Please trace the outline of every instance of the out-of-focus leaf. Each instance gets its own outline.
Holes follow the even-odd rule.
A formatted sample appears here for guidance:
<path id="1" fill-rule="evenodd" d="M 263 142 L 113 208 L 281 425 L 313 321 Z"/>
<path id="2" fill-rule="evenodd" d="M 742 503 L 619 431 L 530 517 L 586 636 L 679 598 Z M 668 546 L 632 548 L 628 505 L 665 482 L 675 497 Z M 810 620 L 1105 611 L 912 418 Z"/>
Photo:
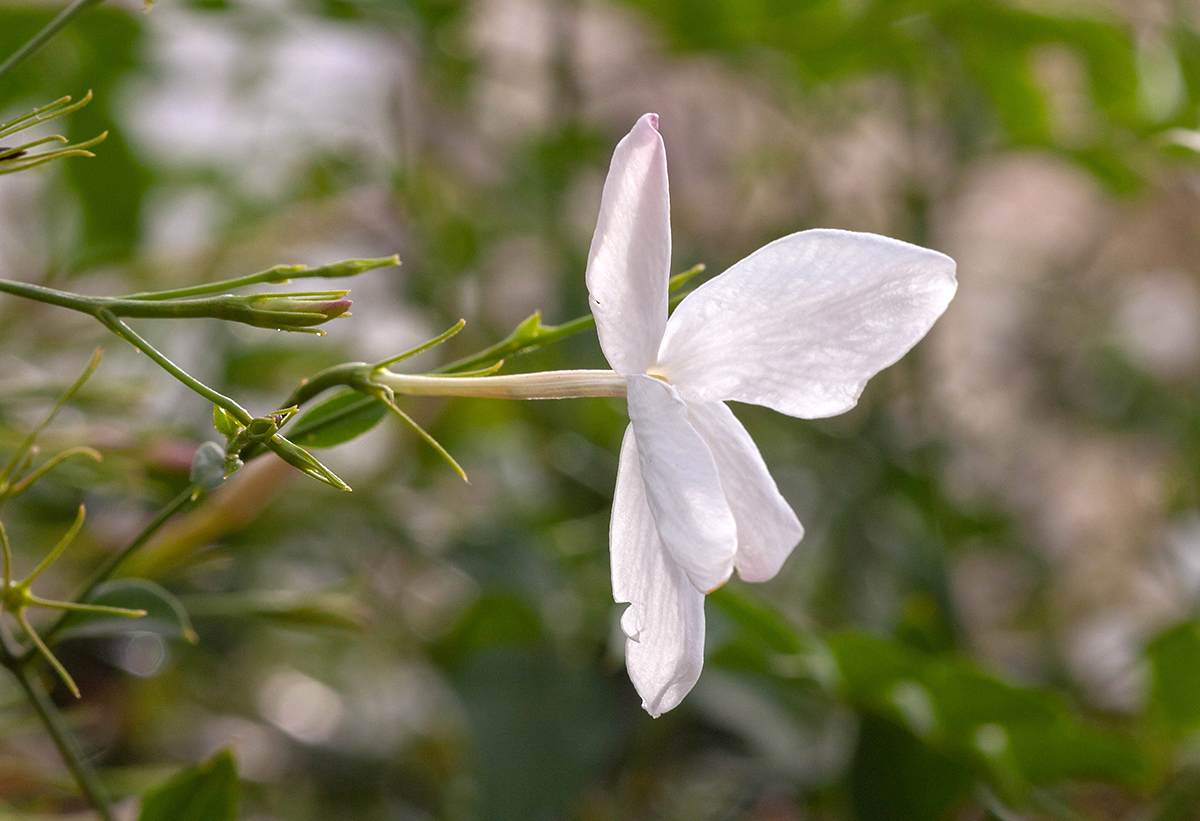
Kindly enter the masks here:
<path id="1" fill-rule="evenodd" d="M 1067 150 L 1065 155 L 1080 164 L 1112 191 L 1118 194 L 1130 195 L 1136 193 L 1144 187 L 1144 180 L 1122 155 L 1115 149 L 1105 146 L 1093 146 L 1088 148 Z"/>
<path id="2" fill-rule="evenodd" d="M 547 647 L 506 645 L 480 648 L 466 659 L 457 672 L 456 680 L 478 750 L 480 817 L 500 821 L 524 821 L 569 817 L 572 800 L 613 754 L 622 728 L 613 689 L 591 669 L 565 664 Z"/>
<path id="3" fill-rule="evenodd" d="M 1105 780 L 1143 789 L 1154 777 L 1154 757 L 1143 742 L 1131 736 L 1090 724 L 1073 712 L 1060 696 L 1049 692 L 1013 686 L 976 669 L 961 659 L 918 652 L 899 644 L 854 633 L 834 635 L 828 642 L 841 674 L 848 701 L 911 726 L 911 716 L 896 698 L 896 686 L 909 682 L 920 686 L 934 712 L 937 727 L 935 743 L 944 748 L 957 748 L 969 756 L 990 755 L 993 765 L 1010 767 L 1007 776 L 1037 785 L 1066 780 Z M 995 750 L 981 750 L 980 729 L 994 741 Z"/>
<path id="4" fill-rule="evenodd" d="M 167 637 L 178 637 L 194 643 L 197 639 L 187 612 L 177 597 L 156 583 L 144 579 L 126 578 L 106 582 L 97 587 L 85 603 L 147 611 L 147 615 L 140 617 L 128 617 L 93 613 L 73 612 L 67 616 L 58 635 L 59 639 L 71 639 L 118 635 L 130 632 L 151 632 Z"/>
<path id="5" fill-rule="evenodd" d="M 1158 636 L 1147 648 L 1152 672 L 1151 705 L 1156 718 L 1172 737 L 1179 738 L 1200 729 L 1200 625 L 1190 621 L 1175 626 Z"/>
<path id="6" fill-rule="evenodd" d="M 125 257 L 135 246 L 140 228 L 141 206 L 151 181 L 149 172 L 123 137 L 127 130 L 116 118 L 117 88 L 134 64 L 143 33 L 141 15 L 130 10 L 103 6 L 89 10 L 51 40 L 46 47 L 7 76 L 0 92 L 0 109 L 19 98 L 41 104 L 69 93 L 77 98 L 91 88 L 95 97 L 90 105 L 68 118 L 65 134 L 74 142 L 81 142 L 107 130 L 110 135 L 91 160 L 64 163 L 63 174 L 81 205 L 82 231 L 79 262 Z M 54 16 L 56 8 L 0 8 L 0 54 L 8 55 Z"/>
<path id="7" fill-rule="evenodd" d="M 208 761 L 187 769 L 145 796 L 139 821 L 236 821 L 239 787 L 235 765 L 231 753 L 225 750 Z"/>
<path id="8" fill-rule="evenodd" d="M 1159 801 L 1155 813 L 1148 817 L 1154 821 L 1193 821 L 1196 817 L 1196 809 L 1200 804 L 1200 774 L 1193 770 L 1187 770 L 1173 780 Z"/>
<path id="9" fill-rule="evenodd" d="M 540 642 L 544 635 L 540 619 L 535 609 L 526 601 L 516 596 L 493 593 L 479 599 L 458 621 L 448 634 L 438 642 L 437 651 L 444 663 L 451 666 L 474 650 L 491 645 L 511 644 L 526 645 Z"/>
<path id="10" fill-rule="evenodd" d="M 967 767 L 974 777 L 993 783 L 999 793 L 1019 801 L 1030 786 L 1057 783 L 1067 780 L 1102 780 L 1142 790 L 1155 779 L 1155 756 L 1143 740 L 1085 721 L 1056 693 L 1013 686 L 951 655 L 921 651 L 903 642 L 849 631 L 828 636 L 825 641 L 789 625 L 786 619 L 745 596 L 723 589 L 710 597 L 740 630 L 710 654 L 710 663 L 746 674 L 790 678 L 799 682 L 815 680 L 861 714 L 887 720 L 903 730 L 882 732 L 881 738 L 928 745 L 922 756 L 956 761 L 955 768 Z M 920 796 L 896 797 L 893 810 L 885 812 L 882 803 L 860 808 L 865 817 L 894 818 L 934 817 Z M 878 751 L 860 751 L 859 766 L 874 782 L 889 776 L 876 768 Z M 1195 683 L 1181 675 L 1177 698 L 1193 697 L 1200 688 L 1200 668 Z M 942 807 L 960 794 L 957 786 L 943 794 L 935 790 L 925 797 Z M 1191 632 L 1184 650 L 1197 653 L 1192 662 L 1200 666 L 1200 634 Z M 1184 707 L 1190 720 L 1200 721 L 1200 710 L 1191 704 Z M 946 776 L 948 783 L 959 784 L 959 776 Z"/>
<path id="11" fill-rule="evenodd" d="M 729 3 L 722 0 L 626 0 L 654 14 L 679 50 L 721 51 L 740 56 L 769 51 L 790 56 L 801 79 L 821 83 L 875 73 L 898 74 L 909 88 L 922 88 L 948 113 L 984 107 L 1013 144 L 1055 147 L 1085 165 L 1094 152 L 1111 151 L 1121 134 L 1146 128 L 1139 115 L 1138 72 L 1135 41 L 1130 26 L 1111 16 L 1022 7 L 999 0 L 955 0 L 914 4 L 911 0 L 879 0 L 858 5 L 826 0 L 797 3 L 757 2 Z M 1065 50 L 1078 58 L 1086 73 L 1091 99 L 1103 121 L 1085 153 L 1057 143 L 1046 91 L 1035 71 L 1036 56 L 1047 47 Z M 1107 172 L 1100 178 L 1119 192 L 1126 192 L 1132 171 L 1127 165 L 1116 175 L 1111 167 L 1094 168 L 1090 170 Z M 987 128 L 989 117 L 970 117 L 971 129 Z"/>
<path id="12" fill-rule="evenodd" d="M 974 779 L 970 766 L 959 757 L 948 755 L 923 743 L 904 729 L 879 718 L 867 718 L 860 729 L 859 741 L 851 772 L 851 794 L 857 817 L 863 821 L 926 821 L 944 817 L 950 807 L 965 797 Z"/>
<path id="13" fill-rule="evenodd" d="M 1200 32 L 1188 25 L 1172 27 L 1171 33 L 1176 55 L 1179 61 L 1181 71 L 1187 90 L 1189 100 L 1194 108 L 1196 102 L 1200 100 Z M 1188 125 L 1196 125 L 1193 119 Z"/>
<path id="14" fill-rule="evenodd" d="M 782 615 L 760 602 L 727 587 L 724 587 L 709 596 L 709 601 L 717 605 L 732 619 L 744 628 L 755 632 L 768 643 L 775 652 L 786 654 L 797 654 L 805 647 L 798 637 L 796 629 L 788 624 Z"/>
<path id="15" fill-rule="evenodd" d="M 387 413 L 387 407 L 376 399 L 353 390 L 344 390 L 316 405 L 302 416 L 289 431 L 289 438 L 298 445 L 311 448 L 327 448 L 352 440 L 373 428 Z"/>
<path id="16" fill-rule="evenodd" d="M 236 593 L 193 595 L 183 599 L 189 613 L 196 618 L 264 618 L 280 622 L 302 626 L 322 626 L 361 631 L 367 624 L 367 612 L 361 601 L 352 595 L 330 591 L 299 593 L 288 591 L 250 591 Z"/>

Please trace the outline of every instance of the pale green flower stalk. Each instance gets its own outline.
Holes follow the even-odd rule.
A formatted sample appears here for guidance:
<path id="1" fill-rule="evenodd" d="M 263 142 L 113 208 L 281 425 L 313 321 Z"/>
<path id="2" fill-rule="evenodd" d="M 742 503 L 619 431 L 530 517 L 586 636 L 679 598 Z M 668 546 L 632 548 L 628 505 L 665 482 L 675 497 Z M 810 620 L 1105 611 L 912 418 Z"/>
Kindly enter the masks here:
<path id="1" fill-rule="evenodd" d="M 408 395 L 469 397 L 520 400 L 602 397 L 626 398 L 626 380 L 613 370 L 565 370 L 505 375 L 465 376 L 414 375 L 395 373 L 385 368 L 373 373 L 372 381 L 389 388 L 396 393 Z"/>

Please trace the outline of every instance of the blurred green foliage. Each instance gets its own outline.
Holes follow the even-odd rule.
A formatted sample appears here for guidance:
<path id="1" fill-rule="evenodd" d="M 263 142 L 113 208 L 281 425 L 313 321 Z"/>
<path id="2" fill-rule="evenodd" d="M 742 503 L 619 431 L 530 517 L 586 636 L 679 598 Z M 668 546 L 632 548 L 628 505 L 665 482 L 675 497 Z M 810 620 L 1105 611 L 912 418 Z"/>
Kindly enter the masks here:
<path id="1" fill-rule="evenodd" d="M 965 499 L 947 466 L 962 444 L 941 418 L 918 351 L 871 384 L 859 408 L 842 419 L 805 422 L 738 408 L 809 533 L 778 581 L 753 588 L 735 581 L 711 598 L 707 668 L 696 691 L 673 713 L 649 720 L 624 673 L 607 569 L 607 522 L 625 408 L 607 400 L 544 403 L 420 400 L 403 405 L 468 469 L 468 486 L 373 401 L 336 393 L 293 423 L 297 445 L 330 448 L 331 466 L 356 489 L 352 499 L 258 460 L 146 546 L 154 581 L 116 580 L 94 600 L 153 611 L 151 620 L 72 619 L 55 647 L 85 693 L 75 726 L 115 792 L 146 794 L 141 819 L 234 818 L 238 782 L 228 753 L 164 780 L 163 763 L 187 767 L 229 745 L 240 762 L 243 819 L 695 819 L 1196 818 L 1200 802 L 1195 746 L 1200 719 L 1200 625 L 1185 615 L 1143 626 L 1135 665 L 1145 691 L 1119 711 L 1090 696 L 1063 656 L 1070 615 L 1055 607 L 1056 571 L 1038 528 L 1010 498 Z M 893 190 L 890 234 L 930 244 L 929 225 L 986 161 L 1016 155 L 1062 159 L 1127 208 L 1194 181 L 1195 157 L 1167 146 L 1170 129 L 1200 126 L 1200 33 L 1180 9 L 1163 12 L 1155 38 L 1108 6 L 953 0 L 634 0 L 621 4 L 344 0 L 268 5 L 231 0 L 161 1 L 146 14 L 115 6 L 95 8 L 0 84 L 0 113 L 93 89 L 97 99 L 68 123 L 74 140 L 111 132 L 96 156 L 41 175 L 35 193 L 0 187 L 29 221 L 7 215 L 2 276 L 124 290 L 179 287 L 281 263 L 400 252 L 405 267 L 353 285 L 365 295 L 327 339 L 282 340 L 266 331 L 190 326 L 160 343 L 261 413 L 274 410 L 302 378 L 336 363 L 390 355 L 467 315 L 468 328 L 425 360 L 429 370 L 497 342 L 535 307 L 554 325 L 585 313 L 587 230 L 611 147 L 649 100 L 673 100 L 665 77 L 717 66 L 722 81 L 784 119 L 835 130 L 856 112 L 878 108 L 915 145 L 930 131 L 951 146 L 938 175 L 911 167 Z M 70 591 L 186 484 L 195 444 L 216 437 L 208 405 L 113 349 L 114 361 L 78 397 L 76 414 L 45 433 L 53 442 L 99 447 L 103 465 L 67 464 L 3 511 L 29 566 L 86 499 L 91 519 L 56 584 Z M 1172 455 L 1171 512 L 1200 508 L 1198 378 L 1162 379 L 1141 368 L 1098 331 L 1089 330 L 1083 358 L 1044 356 L 1033 376 L 1047 409 L 1106 440 L 1145 435 Z M 0 452 L 8 452 L 96 338 L 55 312 L 0 300 Z M 300 115 L 271 130 L 270 64 L 331 53 L 308 82 L 337 71 L 361 48 L 382 67 L 388 145 L 362 138 L 371 111 L 337 137 L 303 130 L 318 103 L 294 99 Z M 1009 621 L 1033 646 L 1030 665 L 1002 670 L 981 652 L 951 565 L 973 550 L 1005 558 L 1031 580 Z M 17 818 L 78 809 L 11 682 L 0 682 L 0 803 Z M 821 197 L 744 227 L 748 201 L 697 201 L 722 219 L 676 218 L 676 269 L 704 261 L 712 273 L 785 230 L 828 224 Z M 149 95 L 220 108 L 171 72 L 181 65 L 229 95 L 218 143 L 174 159 L 154 142 L 162 124 L 137 107 Z M 572 49 L 595 37 L 605 55 L 627 44 L 587 15 L 662 44 L 599 90 Z M 585 332 L 506 363 L 509 369 L 601 366 L 594 335 Z M 53 16 L 39 3 L 0 6 L 0 55 L 9 53 Z M 1039 64 L 1047 53 L 1080 67 L 1082 103 L 1073 124 Z M 771 163 L 831 170 L 797 152 L 775 161 L 764 148 L 743 164 L 711 162 L 722 179 Z M 663 120 L 671 160 L 687 169 L 688 124 Z M 737 132 L 716 91 L 694 121 Z M 274 187 L 255 176 L 279 156 L 294 160 Z M 306 435 L 303 425 L 337 416 L 341 424 Z M 236 141 L 262 126 L 255 153 Z M 490 93 L 505 116 L 485 123 Z"/>

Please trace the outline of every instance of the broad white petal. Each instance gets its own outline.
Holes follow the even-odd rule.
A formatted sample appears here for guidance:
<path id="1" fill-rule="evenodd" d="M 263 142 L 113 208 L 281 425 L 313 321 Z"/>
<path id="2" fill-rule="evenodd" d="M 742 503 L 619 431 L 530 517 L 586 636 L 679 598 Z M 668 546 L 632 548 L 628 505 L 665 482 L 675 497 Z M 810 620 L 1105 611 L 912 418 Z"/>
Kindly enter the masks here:
<path id="1" fill-rule="evenodd" d="M 687 419 L 687 407 L 671 387 L 662 381 L 646 375 L 632 375 L 627 379 L 629 416 L 636 436 L 647 499 L 661 539 L 672 559 L 683 568 L 699 591 L 709 592 L 725 583 L 731 574 L 737 547 L 736 525 L 722 486 L 715 461 L 709 447 Z"/>
<path id="2" fill-rule="evenodd" d="M 746 581 L 761 582 L 774 577 L 790 553 L 803 536 L 803 528 L 793 510 L 780 493 L 757 447 L 747 431 L 723 402 L 688 402 L 689 420 L 709 446 L 717 465 L 721 483 L 736 523 L 738 543 L 734 564 L 739 576 Z"/>
<path id="3" fill-rule="evenodd" d="M 687 401 L 735 400 L 767 406 L 795 417 L 816 418 L 839 414 L 853 407 L 870 377 L 896 361 L 921 339 L 948 305 L 956 289 L 955 264 L 949 257 L 934 251 L 876 235 L 833 230 L 811 230 L 776 239 L 688 295 L 670 318 L 653 372 L 665 375 Z"/>
<path id="4" fill-rule="evenodd" d="M 602 194 L 600 210 L 587 264 L 586 279 L 591 310 L 595 318 L 601 347 L 612 368 L 620 374 L 644 373 L 657 352 L 667 319 L 671 245 L 668 184 L 665 149 L 657 128 L 657 115 L 645 114 L 616 146 Z"/>
<path id="5" fill-rule="evenodd" d="M 654 718 L 677 705 L 696 683 L 702 669 L 704 642 L 704 595 L 693 586 L 680 567 L 669 558 L 661 542 L 646 497 L 633 425 L 627 429 L 621 451 L 610 528 L 612 582 L 615 601 L 631 603 L 620 619 L 626 637 L 626 665 L 631 680 L 643 700 L 643 706 Z"/>

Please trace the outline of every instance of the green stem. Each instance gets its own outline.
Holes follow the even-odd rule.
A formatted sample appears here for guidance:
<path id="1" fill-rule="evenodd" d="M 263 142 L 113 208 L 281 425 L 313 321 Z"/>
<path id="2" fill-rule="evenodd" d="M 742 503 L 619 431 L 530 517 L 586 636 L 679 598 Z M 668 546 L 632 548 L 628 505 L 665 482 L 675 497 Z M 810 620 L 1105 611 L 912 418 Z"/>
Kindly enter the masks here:
<path id="1" fill-rule="evenodd" d="M 270 294 L 237 297 L 227 294 L 186 298 L 154 299 L 135 297 L 111 297 L 82 295 L 28 283 L 0 279 L 0 291 L 14 295 L 92 315 L 104 310 L 117 317 L 170 319 L 215 318 L 272 328 L 295 325 L 296 310 L 273 310 L 253 305 L 253 299 L 269 304 Z M 327 295 L 334 299 L 344 295 L 343 291 L 284 293 L 281 298 Z M 269 324 L 263 324 L 269 320 L 276 320 Z"/>
<path id="2" fill-rule="evenodd" d="M 106 560 L 95 572 L 75 600 L 84 601 L 90 597 L 100 585 L 111 578 L 120 565 L 146 545 L 150 540 L 166 522 L 198 498 L 199 487 L 194 485 L 189 485 L 160 511 L 126 547 Z M 47 644 L 51 643 L 63 626 L 67 614 L 63 614 L 43 632 L 43 639 Z M 36 655 L 28 650 L 19 660 L 22 665 L 28 665 Z"/>
<path id="3" fill-rule="evenodd" d="M 93 315 L 98 308 L 107 307 L 105 298 L 84 296 L 33 284 L 4 279 L 0 279 L 0 292 L 4 292 L 45 303 Z"/>
<path id="4" fill-rule="evenodd" d="M 93 767 L 88 763 L 69 732 L 59 712 L 38 680 L 35 673 L 5 660 L 25 694 L 51 738 L 86 799 L 103 821 L 114 821 L 114 816 L 106 793 Z"/>
<path id="5" fill-rule="evenodd" d="M 168 359 L 156 348 L 118 318 L 118 313 L 127 316 L 175 317 L 211 316 L 211 313 L 196 313 L 201 310 L 208 310 L 210 300 L 187 300 L 177 305 L 126 299 L 115 299 L 108 296 L 86 296 L 24 282 L 0 279 L 0 292 L 6 293 L 89 314 L 152 360 L 165 371 L 211 402 L 225 409 L 244 426 L 252 419 L 250 412 L 227 396 L 214 390 Z M 198 309 L 196 304 L 204 304 Z"/>
<path id="6" fill-rule="evenodd" d="M 495 361 L 526 353 L 557 341 L 565 337 L 595 327 L 595 318 L 589 314 L 559 325 L 551 326 L 539 326 L 535 336 L 524 335 L 516 331 L 504 340 L 471 356 L 452 362 L 437 369 L 435 373 L 452 373 L 471 370 L 485 366 Z"/>
<path id="7" fill-rule="evenodd" d="M 195 392 L 226 411 L 244 425 L 248 425 L 253 418 L 249 412 L 232 399 L 208 387 L 184 371 L 108 310 L 103 309 L 93 314 L 110 330 L 133 345 L 171 375 Z"/>
<path id="8" fill-rule="evenodd" d="M 132 295 L 129 299 L 141 301 L 175 299 L 220 293 L 256 284 L 285 284 L 293 279 L 310 278 L 337 278 L 355 275 L 376 268 L 401 264 L 397 255 L 389 257 L 343 261 L 311 268 L 301 264 L 293 265 L 278 265 L 264 271 L 236 278 L 189 287 L 153 292 L 143 292 Z"/>
<path id="9" fill-rule="evenodd" d="M 87 381 L 98 366 L 102 355 L 102 349 L 97 348 L 83 371 L 66 391 L 59 395 L 49 410 L 21 443 L 7 464 L 0 472 L 0 501 L 17 493 L 11 488 L 6 486 L 10 480 L 20 480 L 20 474 L 28 467 L 21 462 L 32 452 L 38 436 L 53 420 L 57 414 Z"/>
<path id="10" fill-rule="evenodd" d="M 39 32 L 29 40 L 0 66 L 0 78 L 2 78 L 19 64 L 39 50 L 63 28 L 84 11 L 104 0 L 75 0 Z"/>

